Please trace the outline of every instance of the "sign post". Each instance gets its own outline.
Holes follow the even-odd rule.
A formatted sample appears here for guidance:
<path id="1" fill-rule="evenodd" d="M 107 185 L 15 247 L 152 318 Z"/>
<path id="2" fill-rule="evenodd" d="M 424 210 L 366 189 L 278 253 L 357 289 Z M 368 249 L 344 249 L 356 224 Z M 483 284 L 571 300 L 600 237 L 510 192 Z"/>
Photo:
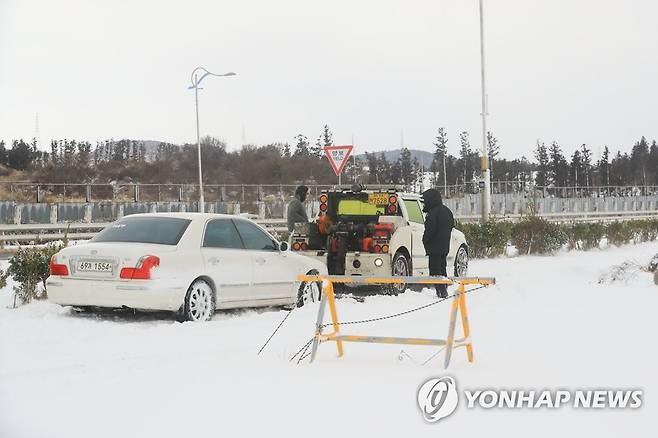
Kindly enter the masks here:
<path id="1" fill-rule="evenodd" d="M 342 172 L 346 166 L 351 155 L 353 147 L 353 145 L 337 145 L 335 146 L 325 146 L 323 149 L 333 170 L 338 177 L 338 184 L 341 185 L 341 176 Z"/>

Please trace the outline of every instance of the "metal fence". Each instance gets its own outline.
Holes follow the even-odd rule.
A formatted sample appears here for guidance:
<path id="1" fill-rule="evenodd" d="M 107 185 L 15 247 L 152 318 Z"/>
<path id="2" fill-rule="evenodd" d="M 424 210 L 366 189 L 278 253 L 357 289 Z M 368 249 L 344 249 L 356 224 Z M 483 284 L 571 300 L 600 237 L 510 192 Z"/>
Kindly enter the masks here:
<path id="1" fill-rule="evenodd" d="M 0 182 L 0 201 L 47 203 L 111 201 L 116 202 L 197 202 L 199 193 L 197 184 L 78 183 L 46 183 L 15 181 Z M 492 181 L 491 186 L 492 194 L 521 194 L 526 197 L 545 198 L 562 198 L 652 196 L 658 195 L 658 186 L 653 185 L 635 186 L 572 186 L 568 187 L 540 186 L 521 181 Z M 204 194 L 207 202 L 239 202 L 246 206 L 260 201 L 287 200 L 293 195 L 297 184 L 206 184 L 204 188 Z M 476 181 L 463 184 L 436 187 L 448 198 L 458 198 L 479 193 L 481 189 Z M 319 193 L 334 186 L 306 184 L 310 189 L 310 196 L 316 198 Z M 416 192 L 430 187 L 415 186 Z M 414 191 L 413 187 L 407 187 L 406 191 Z"/>
<path id="2" fill-rule="evenodd" d="M 523 194 L 528 197 L 547 198 L 617 197 L 642 196 L 653 196 L 658 195 L 658 186 L 654 185 L 625 186 L 541 186 L 522 181 L 491 181 L 491 190 L 492 194 Z M 465 184 L 442 186 L 436 187 L 447 197 L 462 197 L 465 195 L 477 194 L 482 190 L 477 182 L 470 182 Z"/>
<path id="3" fill-rule="evenodd" d="M 26 182 L 18 182 L 0 182 L 0 201 L 30 202 L 43 203 L 111 201 L 120 202 L 197 202 L 199 197 L 198 184 L 164 184 L 120 183 L 48 183 Z M 261 201 L 280 199 L 288 199 L 293 196 L 297 185 L 289 184 L 266 185 L 248 184 L 204 184 L 204 197 L 207 202 L 238 202 L 245 204 Z M 321 191 L 333 187 L 330 185 L 309 185 L 311 196 L 317 196 Z"/>

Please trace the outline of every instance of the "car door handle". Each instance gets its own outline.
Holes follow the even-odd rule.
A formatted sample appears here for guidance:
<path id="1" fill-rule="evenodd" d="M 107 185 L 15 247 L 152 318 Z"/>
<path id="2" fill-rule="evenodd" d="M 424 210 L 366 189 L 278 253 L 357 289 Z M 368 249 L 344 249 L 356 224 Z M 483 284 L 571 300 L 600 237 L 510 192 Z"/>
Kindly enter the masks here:
<path id="1" fill-rule="evenodd" d="M 208 259 L 208 262 L 213 265 L 217 265 L 220 261 L 220 259 L 216 257 L 210 257 L 212 258 Z"/>
<path id="2" fill-rule="evenodd" d="M 266 259 L 264 258 L 257 258 L 255 261 L 257 264 L 262 265 L 266 263 Z"/>

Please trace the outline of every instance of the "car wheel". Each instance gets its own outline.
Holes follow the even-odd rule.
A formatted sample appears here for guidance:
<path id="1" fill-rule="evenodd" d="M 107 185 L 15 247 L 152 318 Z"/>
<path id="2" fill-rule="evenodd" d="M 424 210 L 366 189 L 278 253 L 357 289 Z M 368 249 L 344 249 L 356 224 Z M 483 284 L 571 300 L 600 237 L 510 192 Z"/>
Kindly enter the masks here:
<path id="1" fill-rule="evenodd" d="M 192 283 L 187 292 L 182 312 L 182 319 L 186 321 L 207 321 L 211 319 L 215 311 L 216 297 L 215 292 L 208 282 L 201 279 L 197 279 Z"/>
<path id="2" fill-rule="evenodd" d="M 468 272 L 468 252 L 465 246 L 461 245 L 457 252 L 455 256 L 454 273 L 455 276 L 460 277 L 466 276 Z"/>
<path id="3" fill-rule="evenodd" d="M 410 263 L 404 253 L 398 251 L 393 258 L 392 273 L 393 276 L 410 276 Z M 395 284 L 389 285 L 388 289 L 395 294 L 403 293 L 406 291 L 407 285 L 405 282 L 400 284 Z"/>
<path id="4" fill-rule="evenodd" d="M 321 297 L 322 283 L 320 282 L 301 282 L 298 289 L 297 294 L 297 301 L 296 306 L 301 307 L 306 304 L 319 301 Z M 318 271 L 310 271 L 307 275 L 318 275 Z"/>

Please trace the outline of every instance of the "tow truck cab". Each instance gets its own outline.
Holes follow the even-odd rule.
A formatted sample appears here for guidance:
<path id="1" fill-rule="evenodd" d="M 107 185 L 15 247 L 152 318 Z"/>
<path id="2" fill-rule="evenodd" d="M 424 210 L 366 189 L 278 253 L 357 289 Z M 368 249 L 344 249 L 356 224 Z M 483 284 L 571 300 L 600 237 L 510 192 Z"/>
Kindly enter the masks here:
<path id="1" fill-rule="evenodd" d="M 400 193 L 396 188 L 369 190 L 356 187 L 349 189 L 335 189 L 321 193 L 319 197 L 319 214 L 313 222 L 306 224 L 297 224 L 290 240 L 290 249 L 326 262 L 330 275 L 428 275 L 428 263 L 422 242 L 422 236 L 424 228 L 424 217 L 419 195 Z"/>

